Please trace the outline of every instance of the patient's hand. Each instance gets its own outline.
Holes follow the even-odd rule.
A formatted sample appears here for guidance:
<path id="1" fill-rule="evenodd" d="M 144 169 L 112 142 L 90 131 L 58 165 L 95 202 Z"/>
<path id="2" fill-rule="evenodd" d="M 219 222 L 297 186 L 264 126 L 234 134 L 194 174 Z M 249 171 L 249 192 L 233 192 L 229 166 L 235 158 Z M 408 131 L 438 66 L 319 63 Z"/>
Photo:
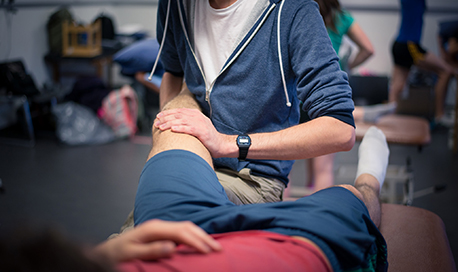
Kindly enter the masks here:
<path id="1" fill-rule="evenodd" d="M 191 222 L 170 222 L 156 219 L 145 222 L 137 227 L 99 245 L 93 250 L 98 254 L 104 255 L 112 261 L 116 263 L 135 259 L 148 260 L 153 260 L 170 256 L 175 250 L 176 244 L 185 244 L 203 253 L 222 250 L 220 244 L 199 227 Z"/>

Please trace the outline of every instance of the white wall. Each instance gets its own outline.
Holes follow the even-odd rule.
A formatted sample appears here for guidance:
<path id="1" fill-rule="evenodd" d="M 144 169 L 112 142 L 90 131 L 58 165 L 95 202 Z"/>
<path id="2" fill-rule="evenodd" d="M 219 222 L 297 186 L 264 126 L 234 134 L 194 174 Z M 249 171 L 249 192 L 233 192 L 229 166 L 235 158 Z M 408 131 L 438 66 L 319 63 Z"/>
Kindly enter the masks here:
<path id="1" fill-rule="evenodd" d="M 7 13 L 5 9 L 0 9 L 0 63 L 9 60 L 22 59 L 25 63 L 26 67 L 32 75 L 39 86 L 51 80 L 51 76 L 46 66 L 43 58 L 48 53 L 48 44 L 46 26 L 49 16 L 59 8 L 56 6 L 44 6 L 42 7 L 19 7 L 14 14 Z M 78 5 L 69 7 L 69 9 L 75 19 L 83 23 L 90 23 L 102 12 L 113 17 L 117 28 L 130 24 L 135 24 L 142 25 L 150 36 L 155 36 L 155 26 L 157 9 L 157 5 L 134 5 L 130 6 L 122 5 L 87 5 L 89 6 Z"/>
<path id="2" fill-rule="evenodd" d="M 352 73 L 358 73 L 367 72 L 382 75 L 386 75 L 390 76 L 392 64 L 391 57 L 391 46 L 394 39 L 397 35 L 400 21 L 399 13 L 395 10 L 377 11 L 350 10 L 355 20 L 361 27 L 373 44 L 375 48 L 375 54 L 365 63 L 361 66 L 356 68 Z M 438 22 L 445 20 L 458 20 L 458 13 L 453 13 L 427 12 L 424 17 L 423 33 L 421 42 L 422 46 L 431 52 L 438 54 L 437 36 L 438 30 Z M 456 10 L 458 10 L 458 4 Z"/>
<path id="3" fill-rule="evenodd" d="M 399 7 L 399 0 L 340 0 L 340 3 L 345 6 L 351 6 L 376 7 L 391 8 L 395 8 Z M 454 7 L 456 10 L 457 4 L 458 4 L 456 0 L 426 0 L 427 5 L 429 9 L 438 9 L 449 8 Z"/>
<path id="4" fill-rule="evenodd" d="M 0 9 L 0 62 L 18 58 L 22 58 L 39 85 L 50 80 L 50 75 L 46 69 L 43 57 L 48 51 L 46 28 L 47 20 L 52 13 L 57 10 L 57 6 L 45 6 L 41 7 L 20 7 L 13 16 L 4 9 Z M 390 47 L 398 28 L 399 18 L 397 0 L 342 0 L 343 6 L 348 8 L 362 28 L 367 34 L 375 46 L 376 54 L 367 63 L 352 72 L 366 71 L 382 75 L 390 75 L 391 65 Z M 148 5 L 126 5 L 109 4 L 100 6 L 92 5 L 74 5 L 69 9 L 77 19 L 89 23 L 101 12 L 112 15 L 118 28 L 128 24 L 141 24 L 153 37 L 155 34 L 156 4 Z M 458 11 L 458 0 L 427 0 L 428 6 L 434 7 L 431 11 L 426 13 L 423 33 L 422 44 L 432 52 L 437 53 L 437 47 L 436 36 L 438 28 L 438 21 L 446 19 L 458 19 L 458 12 L 451 12 L 443 7 L 451 7 L 453 11 Z M 11 22 L 11 36 L 8 35 L 8 18 Z"/>

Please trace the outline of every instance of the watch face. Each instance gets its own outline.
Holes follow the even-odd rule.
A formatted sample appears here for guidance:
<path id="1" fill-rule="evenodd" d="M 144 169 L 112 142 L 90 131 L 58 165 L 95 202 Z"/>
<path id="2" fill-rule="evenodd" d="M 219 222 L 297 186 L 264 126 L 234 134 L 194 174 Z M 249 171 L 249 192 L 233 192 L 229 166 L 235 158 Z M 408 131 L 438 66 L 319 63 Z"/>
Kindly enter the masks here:
<path id="1" fill-rule="evenodd" d="M 238 137 L 238 144 L 241 146 L 250 146 L 251 142 L 251 138 L 250 140 L 249 136 L 243 136 L 243 135 Z"/>

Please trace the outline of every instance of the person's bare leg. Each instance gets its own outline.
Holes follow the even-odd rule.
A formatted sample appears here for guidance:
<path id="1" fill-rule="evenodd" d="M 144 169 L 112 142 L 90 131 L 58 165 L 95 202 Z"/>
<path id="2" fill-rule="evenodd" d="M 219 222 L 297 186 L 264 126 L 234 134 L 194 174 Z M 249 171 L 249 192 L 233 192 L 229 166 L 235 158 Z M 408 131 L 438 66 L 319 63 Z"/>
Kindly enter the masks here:
<path id="1" fill-rule="evenodd" d="M 438 79 L 436 83 L 435 90 L 435 116 L 436 120 L 440 120 L 444 115 L 445 111 L 445 100 L 447 93 L 449 82 L 452 77 L 452 73 L 446 71 L 438 75 Z"/>
<path id="2" fill-rule="evenodd" d="M 410 71 L 411 70 L 397 65 L 395 65 L 393 69 L 393 71 L 392 76 L 390 81 L 389 98 L 389 102 L 397 102 L 404 87 L 407 81 L 408 76 Z"/>
<path id="3" fill-rule="evenodd" d="M 391 102 L 389 103 L 379 104 L 364 106 L 355 106 L 355 110 L 353 112 L 353 116 L 355 121 L 362 121 L 370 123 L 375 123 L 381 117 L 388 114 L 392 113 L 396 110 L 397 104 L 396 102 Z"/>
<path id="4" fill-rule="evenodd" d="M 153 127 L 152 130 L 152 148 L 148 156 L 148 160 L 155 155 L 161 152 L 173 149 L 180 149 L 190 151 L 202 157 L 213 168 L 212 159 L 209 152 L 201 142 L 196 138 L 187 134 L 181 134 L 172 132 L 169 130 L 165 131 L 161 131 Z M 164 106 L 164 109 L 179 108 L 188 108 L 201 109 L 188 89 L 183 89 L 178 96 L 173 99 Z M 132 210 L 121 228 L 120 233 L 130 230 L 134 227 L 134 211 Z M 119 234 L 114 234 L 109 237 L 111 238 L 116 236 Z"/>
<path id="5" fill-rule="evenodd" d="M 434 54 L 429 52 L 427 52 L 422 60 L 420 60 L 414 65 L 418 67 L 418 68 L 433 72 L 434 73 L 439 74 L 445 71 L 452 73 L 453 71 L 451 67 L 443 60 Z"/>
<path id="6" fill-rule="evenodd" d="M 149 154 L 148 159 L 161 152 L 174 149 L 186 150 L 195 153 L 204 159 L 212 167 L 213 167 L 211 155 L 207 149 L 196 137 L 186 134 L 172 132 L 171 130 L 161 131 L 153 126 L 152 133 L 152 148 Z M 186 88 L 181 91 L 179 95 L 165 105 L 163 110 L 175 108 L 183 108 L 200 109 L 200 108 L 193 95 Z"/>
<path id="7" fill-rule="evenodd" d="M 313 187 L 313 192 L 330 187 L 334 185 L 334 176 L 333 169 L 335 153 L 329 154 L 310 159 L 311 163 L 309 168 L 311 173 L 310 178 L 311 183 L 312 181 Z"/>
<path id="8" fill-rule="evenodd" d="M 441 118 L 444 113 L 444 108 L 445 98 L 448 86 L 449 81 L 453 73 L 453 68 L 440 58 L 433 54 L 429 52 L 425 54 L 424 59 L 419 61 L 415 64 L 421 69 L 432 71 L 438 75 L 438 80 L 435 86 L 435 104 L 436 110 L 435 115 L 436 119 Z"/>
<path id="9" fill-rule="evenodd" d="M 380 226 L 381 218 L 381 206 L 379 197 L 380 193 L 380 189 L 378 180 L 373 176 L 369 174 L 362 174 L 355 180 L 355 185 L 343 184 L 337 186 L 345 188 L 349 190 L 357 197 L 364 202 L 368 210 L 371 219 L 378 228 Z"/>
<path id="10" fill-rule="evenodd" d="M 379 196 L 380 196 L 380 184 L 377 179 L 373 176 L 369 174 L 363 174 L 356 179 L 354 187 L 360 192 L 362 196 L 362 200 L 365 204 L 369 212 L 371 219 L 378 228 L 380 226 L 381 218 L 381 208 Z"/>
<path id="11" fill-rule="evenodd" d="M 385 177 L 389 155 L 389 150 L 385 136 L 382 131 L 375 127 L 370 127 L 366 133 L 360 145 L 358 152 L 358 157 L 359 157 L 357 174 L 354 186 L 348 185 L 340 185 L 343 187 L 351 191 L 364 202 L 368 210 L 372 220 L 376 226 L 380 225 L 381 212 L 379 196 Z"/>
<path id="12" fill-rule="evenodd" d="M 355 108 L 353 112 L 353 116 L 355 121 L 362 121 L 364 116 L 364 108 L 361 106 L 355 106 Z"/>

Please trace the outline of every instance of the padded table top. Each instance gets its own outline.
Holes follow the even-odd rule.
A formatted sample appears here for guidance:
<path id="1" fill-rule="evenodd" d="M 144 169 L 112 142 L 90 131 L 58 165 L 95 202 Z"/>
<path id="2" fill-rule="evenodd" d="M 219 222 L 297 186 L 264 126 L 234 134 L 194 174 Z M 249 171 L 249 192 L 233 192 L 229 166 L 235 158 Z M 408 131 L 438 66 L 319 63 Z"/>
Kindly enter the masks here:
<path id="1" fill-rule="evenodd" d="M 356 122 L 356 140 L 361 141 L 368 128 L 374 125 L 384 132 L 388 143 L 402 144 L 407 145 L 417 145 L 422 146 L 428 144 L 431 139 L 429 122 L 424 118 L 413 116 L 394 114 L 390 114 L 381 117 L 376 123 Z"/>
<path id="2" fill-rule="evenodd" d="M 379 229 L 386 241 L 388 254 L 388 272 L 433 271 L 438 271 L 457 272 L 456 267 L 444 224 L 441 218 L 433 212 L 417 207 L 383 203 L 381 207 L 381 224 Z"/>

